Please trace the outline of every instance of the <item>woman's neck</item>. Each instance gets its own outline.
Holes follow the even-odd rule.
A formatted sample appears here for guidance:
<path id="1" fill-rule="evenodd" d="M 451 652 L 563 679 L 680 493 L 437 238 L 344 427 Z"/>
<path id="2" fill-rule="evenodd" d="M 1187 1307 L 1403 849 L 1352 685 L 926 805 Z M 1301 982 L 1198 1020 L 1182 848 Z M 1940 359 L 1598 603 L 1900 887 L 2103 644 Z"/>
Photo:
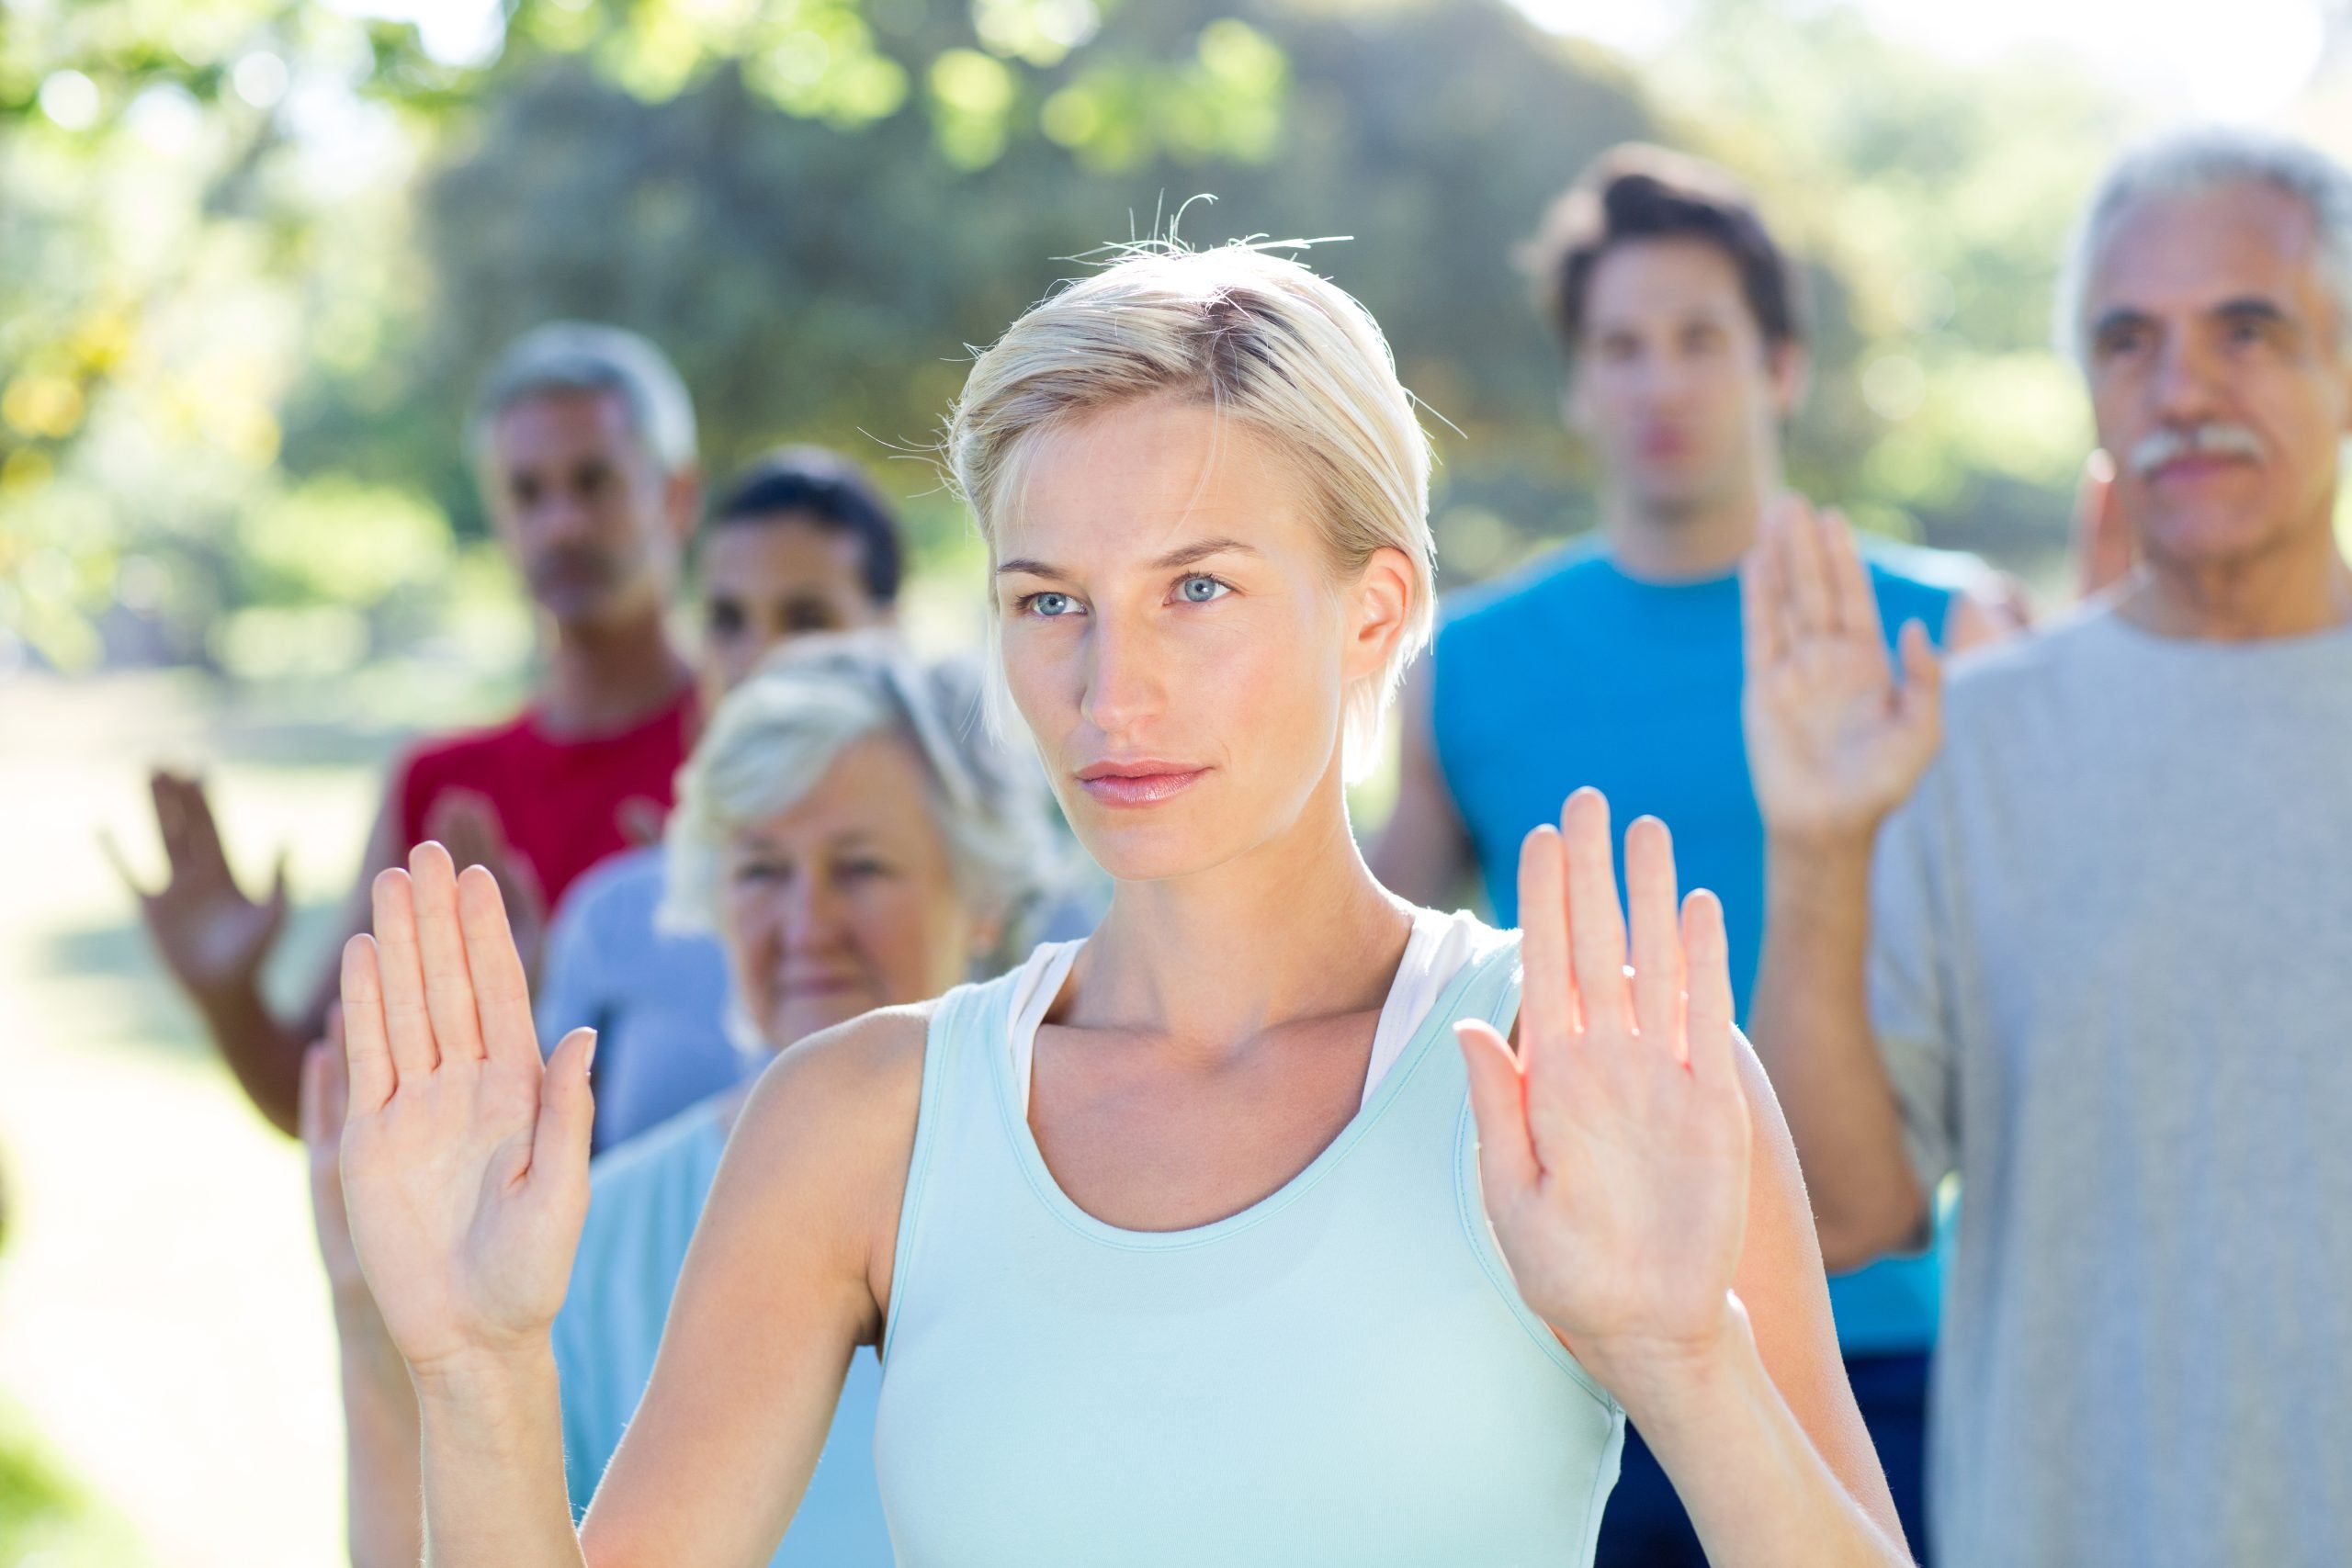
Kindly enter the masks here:
<path id="1" fill-rule="evenodd" d="M 1058 1023 L 1148 1032 L 1213 1056 L 1245 1044 L 1266 1028 L 1290 1021 L 1380 1008 L 1412 929 L 1408 908 L 1374 879 L 1349 829 L 1337 769 L 1295 824 L 1275 838 L 1224 863 L 1182 878 L 1117 885 L 1109 911 L 1080 956 L 1075 976 L 1079 994 Z"/>
<path id="2" fill-rule="evenodd" d="M 544 729 L 560 738 L 595 735 L 623 728 L 669 705 L 692 682 L 692 670 L 675 649 L 658 607 L 604 625 L 559 628 L 539 683 L 537 704 Z"/>

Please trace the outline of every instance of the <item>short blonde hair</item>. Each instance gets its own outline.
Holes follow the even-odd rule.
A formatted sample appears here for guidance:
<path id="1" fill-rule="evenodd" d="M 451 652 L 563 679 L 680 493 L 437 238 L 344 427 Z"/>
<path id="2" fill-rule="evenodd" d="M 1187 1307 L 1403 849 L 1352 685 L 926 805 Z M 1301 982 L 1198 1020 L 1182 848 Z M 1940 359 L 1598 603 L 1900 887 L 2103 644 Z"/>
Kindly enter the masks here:
<path id="1" fill-rule="evenodd" d="M 949 421 L 945 447 L 950 469 L 994 558 L 1000 517 L 1017 489 L 1023 459 L 1038 436 L 1070 421 L 1124 403 L 1168 394 L 1210 405 L 1258 433 L 1292 461 L 1306 487 L 1338 576 L 1352 579 L 1382 547 L 1397 547 L 1412 563 L 1414 596 L 1405 633 L 1385 668 L 1346 695 L 1343 757 L 1351 782 L 1371 766 L 1385 710 L 1406 667 L 1429 639 L 1432 624 L 1434 550 L 1427 514 L 1431 451 L 1380 329 L 1359 301 L 1295 262 L 1243 243 L 1190 252 L 1170 243 L 1136 249 L 1102 271 L 1063 288 L 1024 313 L 976 361 Z"/>
<path id="2" fill-rule="evenodd" d="M 672 931 L 716 931 L 719 922 L 722 853 L 733 833 L 793 807 L 814 787 L 842 752 L 860 739 L 879 736 L 903 740 L 922 761 L 926 802 L 966 907 L 1000 921 L 999 947 L 983 960 L 991 970 L 1026 954 L 1040 915 L 1057 885 L 1057 852 L 1043 786 L 1033 761 L 993 743 L 980 721 L 978 682 L 956 664 L 920 667 L 885 634 L 869 632 L 797 638 L 780 649 L 721 703 L 678 778 L 677 801 L 665 830 L 666 887 L 658 924 Z"/>

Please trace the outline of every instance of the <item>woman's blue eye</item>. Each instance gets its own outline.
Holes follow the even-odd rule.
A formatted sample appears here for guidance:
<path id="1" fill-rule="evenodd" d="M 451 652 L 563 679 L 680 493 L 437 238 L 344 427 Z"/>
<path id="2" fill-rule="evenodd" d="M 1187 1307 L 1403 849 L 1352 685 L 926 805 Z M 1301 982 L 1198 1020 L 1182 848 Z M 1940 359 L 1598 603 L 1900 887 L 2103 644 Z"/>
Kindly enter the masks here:
<path id="1" fill-rule="evenodd" d="M 1211 602 L 1231 592 L 1229 586 L 1212 577 L 1202 575 L 1193 575 L 1182 580 L 1179 588 L 1180 596 L 1187 602 L 1198 604 Z"/>
<path id="2" fill-rule="evenodd" d="M 1035 614 L 1050 618 L 1062 616 L 1070 613 L 1077 608 L 1077 603 L 1072 596 L 1060 592 L 1047 591 L 1029 596 L 1026 606 Z"/>

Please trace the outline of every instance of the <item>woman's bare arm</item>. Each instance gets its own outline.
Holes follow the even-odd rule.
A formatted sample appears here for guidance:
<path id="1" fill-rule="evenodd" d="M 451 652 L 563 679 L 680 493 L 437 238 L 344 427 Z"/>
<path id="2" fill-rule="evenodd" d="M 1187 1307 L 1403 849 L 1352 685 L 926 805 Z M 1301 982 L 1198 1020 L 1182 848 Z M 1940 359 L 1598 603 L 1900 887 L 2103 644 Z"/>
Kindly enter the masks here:
<path id="1" fill-rule="evenodd" d="M 821 1445 L 846 1359 L 879 1322 L 892 1230 L 920 1089 L 922 1022 L 903 1013 L 844 1026 L 789 1055 L 746 1109 L 687 1266 L 652 1385 L 590 1527 L 593 1556 L 584 1556 L 567 1498 L 550 1325 L 565 1292 L 587 1200 L 590 1034 L 577 1031 L 541 1066 L 524 977 L 492 876 L 476 867 L 459 878 L 439 845 L 426 844 L 376 886 L 374 933 L 350 944 L 343 986 L 351 1093 L 341 1148 L 345 1193 L 356 1258 L 417 1390 L 427 1561 L 447 1568 L 642 1568 L 678 1562 L 754 1568 L 769 1558 Z"/>
<path id="2" fill-rule="evenodd" d="M 873 1013 L 795 1045 L 768 1068 L 739 1120 L 684 1267 L 649 1389 L 596 1494 L 582 1532 L 593 1568 L 647 1568 L 664 1563 L 764 1565 L 781 1539 L 820 1453 L 849 1361 L 857 1346 L 880 1341 L 900 1202 L 913 1142 L 929 1009 L 921 1006 Z"/>
<path id="3" fill-rule="evenodd" d="M 331 1293 L 336 1334 L 346 1443 L 346 1540 L 352 1568 L 414 1568 L 423 1551 L 418 1418 L 415 1396 L 405 1363 L 389 1337 L 353 1248 L 345 1206 L 339 1161 L 341 1134 L 347 1112 L 348 1086 L 339 1010 L 330 1010 L 327 1039 L 311 1047 L 302 1066 L 299 1125 L 309 1158 L 314 1224 Z"/>
<path id="4" fill-rule="evenodd" d="M 1522 1295 L 1626 1408 L 1668 1472 L 1717 1568 L 1890 1568 L 1909 1561 L 1838 1368 L 1818 1260 L 1804 1239 L 1805 1208 L 1770 1092 L 1734 1026 L 1721 906 L 1702 891 L 1678 911 L 1671 848 L 1663 824 L 1645 818 L 1626 836 L 1627 915 L 1620 910 L 1605 801 L 1587 789 L 1569 799 L 1560 827 L 1529 834 L 1520 864 L 1524 991 L 1516 1051 L 1487 1025 L 1464 1024 L 1486 1205 Z"/>
<path id="5" fill-rule="evenodd" d="M 1825 1275 L 1796 1151 L 1769 1080 L 1752 1049 L 1740 1038 L 1736 1057 L 1753 1129 L 1747 1228 L 1734 1291 L 1744 1306 L 1761 1365 L 1804 1435 L 1847 1495 L 1894 1541 L 1903 1541 L 1901 1524 L 1877 1454 L 1860 1414 L 1838 1345 Z"/>

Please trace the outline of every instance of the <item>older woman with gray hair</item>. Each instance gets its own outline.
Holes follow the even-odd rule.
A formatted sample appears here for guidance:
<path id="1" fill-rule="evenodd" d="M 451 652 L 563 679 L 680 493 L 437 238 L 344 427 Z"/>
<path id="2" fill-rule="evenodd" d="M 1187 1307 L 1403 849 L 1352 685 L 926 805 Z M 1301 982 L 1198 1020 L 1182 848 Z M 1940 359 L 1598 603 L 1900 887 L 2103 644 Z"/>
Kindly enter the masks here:
<path id="1" fill-rule="evenodd" d="M 727 697 L 680 776 L 678 805 L 666 831 L 670 877 L 663 923 L 718 936 L 734 984 L 729 1023 L 740 1048 L 766 1056 L 870 1009 L 924 1000 L 1028 949 L 1054 851 L 1043 789 L 1025 760 L 996 745 L 981 720 L 978 682 L 958 666 L 922 669 L 888 638 L 863 635 L 797 641 Z M 595 1162 L 589 1213 L 554 1341 L 561 1387 L 565 1462 L 575 1508 L 583 1507 L 649 1381 L 675 1282 L 750 1081 L 697 1105 Z M 339 1313 L 350 1459 L 350 1533 L 354 1568 L 419 1561 L 417 1411 L 408 1376 L 372 1310 Z M 879 1371 L 872 1351 L 852 1360 L 824 1456 L 775 1564 L 859 1565 L 891 1562 L 870 1457 Z M 345 1089 L 340 1043 L 311 1050 L 303 1103 L 322 1250 L 338 1292 L 365 1290 L 349 1243 L 335 1162 Z"/>

